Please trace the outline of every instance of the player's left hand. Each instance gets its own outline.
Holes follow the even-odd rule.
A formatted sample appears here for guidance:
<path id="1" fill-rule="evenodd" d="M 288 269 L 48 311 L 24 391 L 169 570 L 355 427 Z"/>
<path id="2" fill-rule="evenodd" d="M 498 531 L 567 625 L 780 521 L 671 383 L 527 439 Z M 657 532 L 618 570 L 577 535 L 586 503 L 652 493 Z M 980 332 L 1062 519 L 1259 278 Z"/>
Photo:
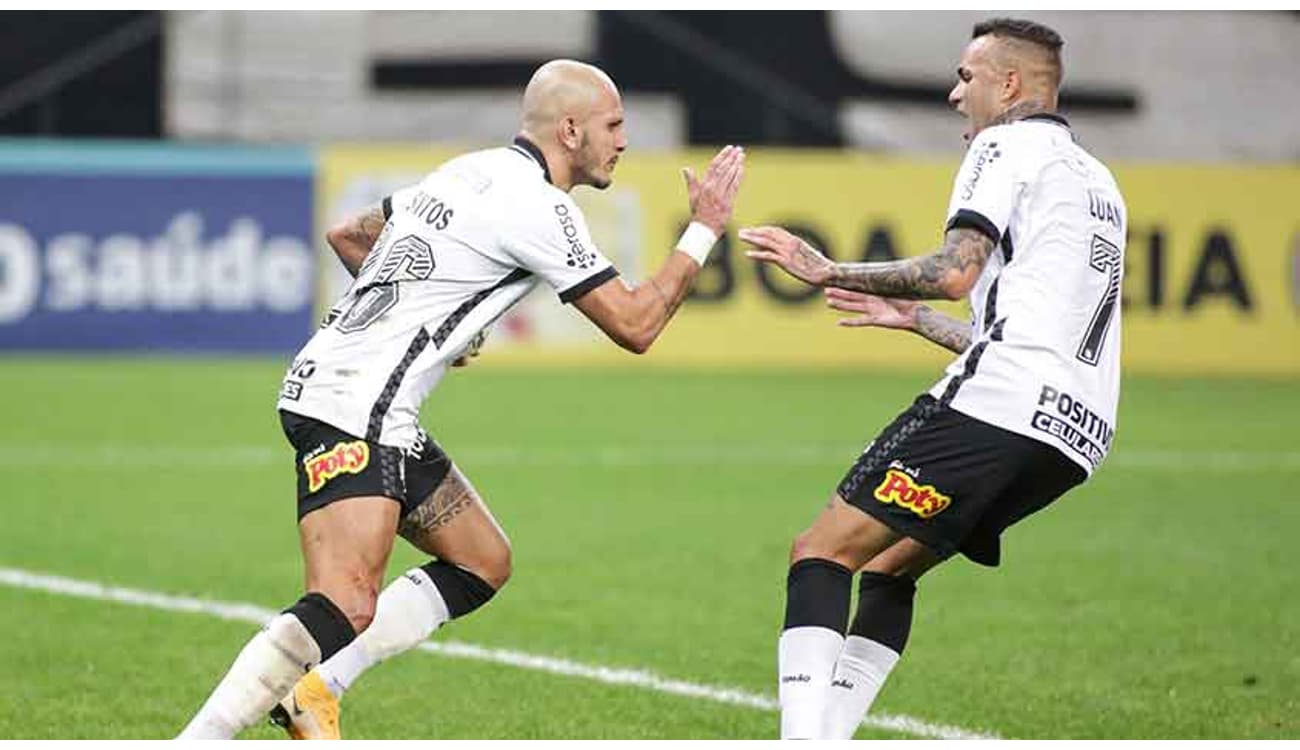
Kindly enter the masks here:
<path id="1" fill-rule="evenodd" d="M 720 150 L 711 162 L 703 178 L 698 179 L 691 168 L 683 168 L 682 173 L 685 179 L 692 221 L 704 224 L 718 237 L 724 234 L 733 210 L 737 193 L 744 173 L 745 152 L 742 147 L 728 145 Z"/>
<path id="2" fill-rule="evenodd" d="M 904 330 L 915 330 L 917 311 L 922 304 L 916 301 L 887 298 L 860 292 L 830 287 L 825 290 L 826 303 L 830 308 L 844 312 L 859 313 L 855 317 L 843 318 L 837 321 L 838 325 L 848 327 L 879 327 Z"/>
<path id="3" fill-rule="evenodd" d="M 747 257 L 764 262 L 775 264 L 794 277 L 814 286 L 825 286 L 830 280 L 835 264 L 805 241 L 780 227 L 763 226 L 741 229 L 738 234 L 740 239 L 759 249 L 745 252 Z"/>

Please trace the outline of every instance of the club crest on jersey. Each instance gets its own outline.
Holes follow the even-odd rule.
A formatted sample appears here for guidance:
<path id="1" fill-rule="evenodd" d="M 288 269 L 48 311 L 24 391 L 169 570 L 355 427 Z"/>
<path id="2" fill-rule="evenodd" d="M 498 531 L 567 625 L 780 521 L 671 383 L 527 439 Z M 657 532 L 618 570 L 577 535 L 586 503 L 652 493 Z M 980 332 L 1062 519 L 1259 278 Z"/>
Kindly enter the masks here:
<path id="1" fill-rule="evenodd" d="M 370 456 L 369 445 L 364 441 L 359 440 L 350 442 L 340 442 L 328 451 L 304 460 L 303 464 L 307 475 L 309 492 L 316 492 L 332 479 L 344 473 L 358 474 L 368 466 Z"/>
<path id="2" fill-rule="evenodd" d="M 891 503 L 911 511 L 922 518 L 928 519 L 945 510 L 951 503 L 950 497 L 940 493 L 932 485 L 919 485 L 911 476 L 900 470 L 892 468 L 886 471 L 885 479 L 878 485 L 873 494 L 876 499 L 883 503 Z"/>

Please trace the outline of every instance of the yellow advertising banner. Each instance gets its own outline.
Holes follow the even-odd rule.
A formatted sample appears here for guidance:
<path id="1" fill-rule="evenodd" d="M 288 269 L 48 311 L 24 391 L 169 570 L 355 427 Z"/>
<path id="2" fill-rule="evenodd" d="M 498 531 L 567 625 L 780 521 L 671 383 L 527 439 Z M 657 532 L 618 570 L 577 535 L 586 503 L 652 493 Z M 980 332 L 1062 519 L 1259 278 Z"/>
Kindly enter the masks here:
<path id="1" fill-rule="evenodd" d="M 1123 353 L 1125 372 L 1173 374 L 1300 375 L 1300 170 L 1287 166 L 1186 166 L 1119 164 L 1112 165 L 1128 205 L 1130 226 L 1124 286 Z M 744 246 L 730 233 L 714 251 L 688 302 L 644 360 L 622 352 L 549 292 L 530 299 L 495 327 L 482 363 L 608 364 L 648 360 L 666 365 L 815 367 L 940 368 L 952 356 L 918 337 L 895 331 L 839 327 L 820 293 L 744 258 Z M 838 260 L 884 260 L 928 253 L 939 246 L 956 160 L 933 162 L 836 151 L 755 150 L 750 150 L 733 226 L 776 224 L 792 229 Z M 689 216 L 681 167 L 689 165 L 702 172 L 712 152 L 692 150 L 668 153 L 628 154 L 621 161 L 608 191 L 579 187 L 573 195 L 585 212 L 595 240 L 631 283 L 643 279 L 668 253 Z M 464 149 L 405 147 L 335 146 L 321 151 L 317 212 L 322 224 L 376 202 L 392 190 L 412 182 Z M 331 297 L 346 279 L 336 270 L 323 290 Z M 963 304 L 948 304 L 947 311 L 965 317 Z"/>

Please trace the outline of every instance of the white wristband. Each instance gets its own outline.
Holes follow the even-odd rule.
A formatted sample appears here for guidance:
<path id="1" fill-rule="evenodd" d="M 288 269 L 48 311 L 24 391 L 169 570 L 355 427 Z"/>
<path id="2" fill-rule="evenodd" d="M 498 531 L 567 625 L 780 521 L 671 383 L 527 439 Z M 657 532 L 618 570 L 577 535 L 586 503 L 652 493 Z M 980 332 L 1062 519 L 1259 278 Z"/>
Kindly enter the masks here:
<path id="1" fill-rule="evenodd" d="M 699 222 L 692 221 L 682 234 L 676 245 L 676 250 L 683 252 L 692 257 L 700 266 L 704 265 L 711 250 L 718 238 L 711 229 Z"/>

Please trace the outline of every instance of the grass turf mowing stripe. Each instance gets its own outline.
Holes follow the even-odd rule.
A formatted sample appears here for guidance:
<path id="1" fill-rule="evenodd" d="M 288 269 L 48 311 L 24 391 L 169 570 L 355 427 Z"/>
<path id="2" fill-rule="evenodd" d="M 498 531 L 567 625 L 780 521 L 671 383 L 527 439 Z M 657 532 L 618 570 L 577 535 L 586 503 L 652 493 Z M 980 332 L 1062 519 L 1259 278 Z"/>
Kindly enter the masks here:
<path id="1" fill-rule="evenodd" d="M 623 669 L 584 664 L 563 659 L 454 641 L 423 643 L 419 649 L 444 656 L 483 661 L 591 680 L 607 684 L 630 686 L 668 694 L 769 711 L 778 710 L 777 700 L 736 689 L 711 686 L 666 678 L 645 670 Z M 0 583 L 14 587 L 177 612 L 200 614 L 261 625 L 276 615 L 276 611 L 248 603 L 215 601 L 108 585 L 19 569 L 0 567 Z M 863 722 L 865 726 L 936 739 L 1000 739 L 995 735 L 978 733 L 959 727 L 934 724 L 905 715 L 868 715 Z"/>

